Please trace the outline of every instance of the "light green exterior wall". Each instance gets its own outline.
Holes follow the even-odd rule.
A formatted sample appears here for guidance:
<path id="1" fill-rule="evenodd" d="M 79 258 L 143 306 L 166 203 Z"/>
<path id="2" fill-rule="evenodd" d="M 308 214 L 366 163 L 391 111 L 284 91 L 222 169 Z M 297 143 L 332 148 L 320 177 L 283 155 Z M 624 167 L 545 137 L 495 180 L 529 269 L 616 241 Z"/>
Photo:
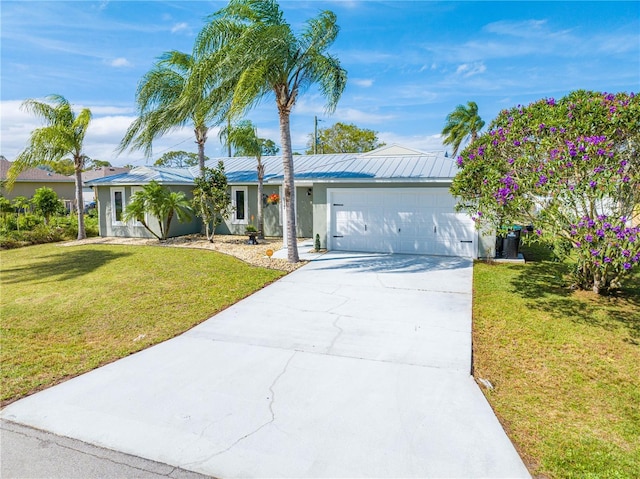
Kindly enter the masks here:
<path id="1" fill-rule="evenodd" d="M 310 188 L 306 187 L 296 187 L 296 193 L 297 215 L 297 236 L 306 238 L 311 237 L 313 229 L 313 193 L 310 195 L 307 194 Z M 265 236 L 274 237 L 282 237 L 283 235 L 281 204 L 273 205 L 268 205 L 263 201 L 264 231 Z M 257 216 L 257 185 L 247 185 L 248 200 L 247 213 L 248 222 L 258 227 Z M 231 216 L 216 228 L 216 234 L 224 234 L 245 235 L 246 223 L 234 224 Z M 264 185 L 263 192 L 265 198 L 274 193 L 280 195 L 280 190 L 279 186 L 269 185 Z"/>
<path id="2" fill-rule="evenodd" d="M 154 236 L 141 225 L 137 225 L 132 222 L 124 224 L 114 224 L 112 220 L 111 192 L 112 188 L 124 188 L 125 203 L 128 203 L 132 195 L 132 186 L 121 186 L 117 187 L 105 186 L 97 187 L 96 199 L 97 197 L 97 206 L 99 213 L 99 234 L 103 237 L 122 237 L 145 238 L 154 238 Z M 202 228 L 201 220 L 195 216 L 190 222 L 180 223 L 175 215 L 170 225 L 169 237 L 191 234 L 200 232 Z M 192 198 L 193 186 L 169 186 L 172 191 L 183 191 L 188 198 Z M 153 218 L 149 218 L 149 225 L 155 232 L 159 233 L 158 222 Z"/>

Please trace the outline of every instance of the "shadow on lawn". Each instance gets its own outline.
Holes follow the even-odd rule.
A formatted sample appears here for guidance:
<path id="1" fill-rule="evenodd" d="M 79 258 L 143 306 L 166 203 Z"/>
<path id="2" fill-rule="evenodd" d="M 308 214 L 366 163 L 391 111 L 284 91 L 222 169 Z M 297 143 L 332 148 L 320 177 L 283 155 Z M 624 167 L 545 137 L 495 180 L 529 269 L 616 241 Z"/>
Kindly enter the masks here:
<path id="1" fill-rule="evenodd" d="M 89 273 L 113 260 L 131 255 L 131 253 L 123 252 L 116 253 L 111 251 L 96 248 L 86 249 L 64 248 L 64 252 L 41 257 L 33 262 L 23 266 L 3 270 L 1 284 L 9 284 L 23 282 L 29 282 L 40 283 L 73 279 Z"/>
<path id="2" fill-rule="evenodd" d="M 626 340 L 634 344 L 640 344 L 640 298 L 639 273 L 628 279 L 626 283 L 614 296 L 598 296 L 589 292 L 576 292 L 571 289 L 567 280 L 570 270 L 566 263 L 552 261 L 549 256 L 541 255 L 537 251 L 532 262 L 528 262 L 525 268 L 513 266 L 511 267 L 519 270 L 512 282 L 515 291 L 528 301 L 531 308 L 545 311 L 557 318 L 569 318 L 574 322 L 602 328 L 609 331 L 622 327 L 626 329 L 630 337 Z"/>

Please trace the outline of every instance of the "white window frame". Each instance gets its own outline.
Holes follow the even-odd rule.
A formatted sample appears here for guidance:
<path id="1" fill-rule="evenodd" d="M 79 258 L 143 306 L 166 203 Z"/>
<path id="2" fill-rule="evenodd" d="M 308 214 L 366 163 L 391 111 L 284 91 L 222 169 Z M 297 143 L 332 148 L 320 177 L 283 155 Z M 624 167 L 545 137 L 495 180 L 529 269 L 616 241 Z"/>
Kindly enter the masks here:
<path id="1" fill-rule="evenodd" d="M 231 186 L 231 203 L 233 208 L 232 219 L 231 224 L 248 224 L 248 187 L 246 186 Z M 236 215 L 237 213 L 237 209 L 236 192 L 243 191 L 244 193 L 244 219 L 238 219 Z"/>
<path id="2" fill-rule="evenodd" d="M 132 186 L 130 190 L 130 196 L 128 205 L 131 202 L 134 194 L 139 191 L 143 191 L 143 187 L 141 186 Z M 142 227 L 144 225 L 139 221 L 133 218 L 132 222 L 131 222 L 133 226 L 138 226 Z M 148 218 L 148 214 L 145 212 L 144 218 L 146 223 L 149 224 Z"/>
<path id="3" fill-rule="evenodd" d="M 122 213 L 123 215 L 126 207 L 126 202 L 125 187 L 110 187 L 111 205 L 111 221 L 112 225 L 122 226 L 126 224 L 124 221 L 118 220 L 116 218 L 116 207 L 115 194 L 119 191 L 122 195 Z"/>

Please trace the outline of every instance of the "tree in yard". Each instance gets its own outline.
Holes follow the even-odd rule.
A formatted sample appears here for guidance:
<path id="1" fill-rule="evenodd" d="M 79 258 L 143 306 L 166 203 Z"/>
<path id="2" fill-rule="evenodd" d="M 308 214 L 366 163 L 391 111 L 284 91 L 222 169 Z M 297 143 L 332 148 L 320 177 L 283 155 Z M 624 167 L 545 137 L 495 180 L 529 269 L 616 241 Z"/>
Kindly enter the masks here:
<path id="1" fill-rule="evenodd" d="M 196 65 L 194 56 L 176 51 L 171 51 L 162 55 L 153 68 L 145 74 L 138 86 L 136 97 L 138 117 L 128 129 L 119 147 L 120 153 L 128 148 L 141 149 L 150 157 L 152 153 L 152 144 L 155 139 L 174 129 L 190 124 L 193 126 L 198 150 L 198 162 L 201 172 L 204 168 L 205 158 L 204 150 L 210 123 L 219 122 L 225 115 L 225 101 L 216 95 L 204 95 L 205 90 L 199 85 L 195 87 L 190 78 Z M 190 101 L 186 104 L 178 102 L 182 95 L 188 96 Z"/>
<path id="2" fill-rule="evenodd" d="M 112 166 L 110 162 L 105 160 L 91 159 L 88 158 L 86 163 L 89 168 L 93 169 L 105 167 L 110 167 Z"/>
<path id="3" fill-rule="evenodd" d="M 318 151 L 324 153 L 361 153 L 371 151 L 386 145 L 384 143 L 379 142 L 376 131 L 368 129 L 363 129 L 358 127 L 354 124 L 347 124 L 339 122 L 328 128 L 320 128 L 318 131 Z M 304 153 L 309 154 L 313 154 L 315 141 L 314 134 L 310 134 L 307 144 L 308 150 Z"/>
<path id="4" fill-rule="evenodd" d="M 44 187 L 36 189 L 31 201 L 36 211 L 43 215 L 46 224 L 48 224 L 51 216 L 61 211 L 64 207 L 62 203 L 59 199 L 55 191 L 50 188 Z"/>
<path id="5" fill-rule="evenodd" d="M 445 126 L 442 131 L 442 135 L 444 135 L 444 144 L 453 146 L 452 156 L 456 156 L 462 143 L 469 138 L 473 143 L 477 138 L 480 130 L 484 127 L 485 123 L 478 114 L 478 106 L 474 101 L 468 101 L 466 107 L 463 105 L 458 105 L 446 118 Z"/>
<path id="6" fill-rule="evenodd" d="M 263 184 L 265 171 L 262 159 L 262 154 L 276 154 L 279 150 L 272 140 L 264 139 L 257 136 L 256 128 L 250 120 L 244 120 L 224 128 L 220 132 L 220 137 L 223 142 L 230 145 L 234 148 L 236 156 L 248 156 L 255 157 L 257 162 L 258 195 L 257 196 L 257 215 L 258 231 L 261 238 L 264 238 L 263 197 Z"/>
<path id="7" fill-rule="evenodd" d="M 291 263 L 299 261 L 297 250 L 294 175 L 290 128 L 290 114 L 300 94 L 315 83 L 327 101 L 327 111 L 334 111 L 346 84 L 346 71 L 341 67 L 338 59 L 326 52 L 338 35 L 335 13 L 326 10 L 308 21 L 301 33 L 296 34 L 285 20 L 278 3 L 273 0 L 231 0 L 226 6 L 208 18 L 208 22 L 197 37 L 194 52 L 198 61 L 191 78 L 196 84 L 188 91 L 199 91 L 208 87 L 215 98 L 225 98 L 229 95 L 230 116 L 237 117 L 266 97 L 274 96 L 279 115 L 284 173 L 284 192 L 288 258 Z M 187 105 L 192 101 L 186 95 L 183 102 Z"/>
<path id="8" fill-rule="evenodd" d="M 183 192 L 173 192 L 155 181 L 151 181 L 150 183 L 144 186 L 142 190 L 133 194 L 130 201 L 125 210 L 123 216 L 124 221 L 135 220 L 139 222 L 154 236 L 159 240 L 166 240 L 168 236 L 172 220 L 176 215 L 180 222 L 189 221 L 192 217 L 193 211 L 190 203 Z M 146 221 L 146 213 L 152 216 L 157 220 L 159 228 L 159 232 L 154 231 Z"/>
<path id="9" fill-rule="evenodd" d="M 63 159 L 68 158 L 73 162 L 75 181 L 75 198 L 77 207 L 78 223 L 78 239 L 85 239 L 84 208 L 82 190 L 82 171 L 87 157 L 83 152 L 83 146 L 85 135 L 91 119 L 91 113 L 89 109 L 85 108 L 76 116 L 69 102 L 63 97 L 59 95 L 52 95 L 47 97 L 48 103 L 30 99 L 22 103 L 23 109 L 45 120 L 46 126 L 35 129 L 31 134 L 29 144 L 25 150 L 20 153 L 8 171 L 7 180 L 7 187 L 11 188 L 17 177 L 24 170 L 41 165 L 51 165 Z"/>
<path id="10" fill-rule="evenodd" d="M 156 166 L 171 167 L 182 168 L 195 166 L 199 164 L 199 159 L 198 154 L 184 151 L 171 151 L 163 154 L 154 164 Z M 204 160 L 209 160 L 205 155 Z"/>
<path id="11" fill-rule="evenodd" d="M 489 130 L 466 148 L 457 159 L 460 170 L 453 181 L 452 192 L 461 198 L 461 208 L 470 212 L 479 224 L 496 227 L 520 223 L 535 224 L 534 239 L 553 244 L 557 255 L 570 255 L 576 265 L 574 277 L 576 287 L 602 293 L 619 287 L 621 278 L 640 263 L 640 228 L 631 226 L 634 207 L 640 203 L 640 98 L 632 94 L 620 93 L 616 94 L 576 91 L 559 100 L 549 98 L 501 112 L 491 124 Z"/>
<path id="12" fill-rule="evenodd" d="M 193 205 L 197 215 L 201 217 L 205 226 L 205 232 L 208 240 L 212 243 L 216 228 L 225 219 L 230 215 L 230 211 L 231 199 L 227 190 L 227 178 L 225 174 L 223 162 L 219 162 L 217 168 L 206 168 L 201 176 L 195 178 L 195 187 L 194 192 Z"/>

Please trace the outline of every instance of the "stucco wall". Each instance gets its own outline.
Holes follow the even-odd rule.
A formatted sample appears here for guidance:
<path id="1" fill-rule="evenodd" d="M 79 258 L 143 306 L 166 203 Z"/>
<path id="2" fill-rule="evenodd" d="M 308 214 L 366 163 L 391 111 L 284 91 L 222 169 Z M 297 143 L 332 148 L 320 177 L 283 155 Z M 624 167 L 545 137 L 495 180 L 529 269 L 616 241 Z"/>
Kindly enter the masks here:
<path id="1" fill-rule="evenodd" d="M 298 237 L 311 237 L 313 229 L 313 193 L 309 195 L 309 187 L 296 187 L 297 222 L 296 223 Z M 281 215 L 284 215 L 281 203 L 274 205 L 266 205 L 263 199 L 264 232 L 265 236 L 283 237 L 283 228 Z M 246 213 L 247 221 L 257 227 L 258 226 L 257 215 L 257 185 L 247 185 L 248 200 Z M 233 214 L 216 228 L 216 234 L 228 234 L 245 235 L 246 223 L 234 223 L 233 219 Z M 265 198 L 274 193 L 280 195 L 281 193 L 279 186 L 269 185 L 263 187 Z"/>
<path id="2" fill-rule="evenodd" d="M 2 196 L 10 200 L 11 200 L 18 196 L 22 196 L 30 198 L 34 195 L 36 189 L 43 187 L 49 188 L 56 192 L 60 200 L 64 200 L 75 201 L 75 186 L 74 182 L 65 183 L 53 182 L 24 182 L 20 181 L 15 183 L 12 190 L 8 191 L 4 188 L 1 189 Z"/>
<path id="3" fill-rule="evenodd" d="M 154 238 L 154 236 L 141 225 L 131 222 L 123 224 L 114 224 L 113 220 L 111 200 L 111 189 L 115 187 L 102 186 L 97 188 L 97 206 L 99 213 L 99 235 L 105 237 L 113 236 L 120 237 L 125 237 Z M 199 233 L 202 227 L 200 219 L 195 216 L 190 222 L 180 223 L 175 215 L 171 222 L 169 233 L 169 237 L 179 236 L 188 234 Z M 169 186 L 172 191 L 183 191 L 188 198 L 192 198 L 191 190 L 194 188 L 190 186 Z M 124 191 L 125 203 L 128 204 L 132 195 L 132 186 L 123 186 Z M 158 223 L 153 217 L 148 218 L 149 225 L 155 232 L 159 233 Z"/>

